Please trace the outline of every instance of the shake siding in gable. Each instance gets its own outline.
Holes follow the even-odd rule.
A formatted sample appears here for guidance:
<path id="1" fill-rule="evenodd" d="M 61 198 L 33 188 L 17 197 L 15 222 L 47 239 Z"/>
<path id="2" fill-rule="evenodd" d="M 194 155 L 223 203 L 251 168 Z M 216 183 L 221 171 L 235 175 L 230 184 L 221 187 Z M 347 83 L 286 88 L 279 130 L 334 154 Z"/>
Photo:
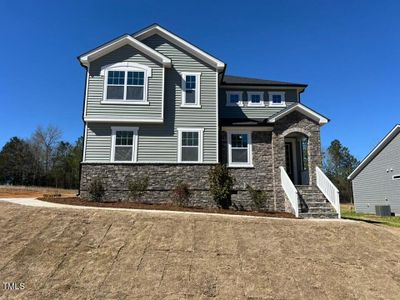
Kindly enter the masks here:
<path id="1" fill-rule="evenodd" d="M 161 89 L 163 77 L 163 67 L 156 62 L 137 51 L 136 49 L 128 45 L 126 45 L 102 57 L 91 63 L 90 68 L 86 117 L 104 119 L 111 118 L 138 119 L 161 119 L 162 105 L 162 91 Z M 101 67 L 119 62 L 133 62 L 149 66 L 152 70 L 152 75 L 149 79 L 148 84 L 148 97 L 149 105 L 129 105 L 107 104 L 102 104 L 104 84 L 104 76 L 100 75 Z"/>
<path id="2" fill-rule="evenodd" d="M 375 213 L 375 205 L 390 205 L 393 212 L 400 215 L 400 180 L 393 180 L 391 176 L 400 174 L 400 134 L 398 134 L 353 180 L 353 186 L 354 200 L 356 211 L 364 213 Z"/>
<path id="3" fill-rule="evenodd" d="M 204 128 L 203 157 L 203 163 L 215 163 L 217 159 L 217 124 L 216 115 L 217 95 L 216 86 L 217 74 L 216 70 L 188 54 L 159 36 L 152 36 L 141 42 L 143 42 L 172 60 L 172 68 L 165 69 L 165 85 L 164 124 L 123 123 L 112 125 L 108 124 L 88 123 L 87 148 L 85 162 L 109 162 L 111 150 L 111 126 L 126 126 L 139 127 L 138 150 L 138 163 L 164 162 L 171 163 L 176 163 L 178 159 L 178 137 L 177 128 L 184 127 Z M 200 96 L 201 108 L 181 108 L 181 77 L 180 72 L 201 72 L 201 79 Z M 158 87 L 160 94 L 162 85 Z"/>
<path id="4" fill-rule="evenodd" d="M 286 107 L 269 107 L 269 97 L 268 92 L 285 92 L 285 101 L 287 106 L 292 104 L 298 102 L 298 94 L 295 89 L 291 90 L 280 90 L 276 89 L 272 90 L 265 89 L 243 88 L 221 88 L 219 97 L 220 109 L 220 114 L 221 118 L 268 118 L 273 115 L 285 108 Z M 248 102 L 247 91 L 259 91 L 264 93 L 264 107 L 251 107 L 247 106 Z M 226 106 L 227 98 L 227 91 L 242 91 L 242 98 L 244 106 L 242 107 Z"/>

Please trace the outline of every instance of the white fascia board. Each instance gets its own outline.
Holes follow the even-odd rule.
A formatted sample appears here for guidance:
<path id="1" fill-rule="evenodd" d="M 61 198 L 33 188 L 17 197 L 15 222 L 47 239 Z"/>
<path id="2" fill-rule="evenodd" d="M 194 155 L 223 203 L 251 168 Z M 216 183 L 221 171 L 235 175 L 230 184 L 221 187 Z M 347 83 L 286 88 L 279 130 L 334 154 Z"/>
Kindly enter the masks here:
<path id="1" fill-rule="evenodd" d="M 359 165 L 347 178 L 348 180 L 352 180 L 353 179 L 361 172 L 363 168 L 371 162 L 386 146 L 396 135 L 400 133 L 400 125 L 396 125 L 384 138 L 367 156 L 363 159 Z"/>
<path id="2" fill-rule="evenodd" d="M 157 34 L 174 43 L 183 49 L 187 51 L 193 55 L 199 58 L 220 70 L 224 69 L 225 63 L 219 60 L 198 48 L 183 39 L 168 31 L 158 25 L 154 25 L 141 31 L 135 34 L 133 37 L 140 41 L 150 36 Z"/>
<path id="3" fill-rule="evenodd" d="M 329 120 L 323 116 L 313 111 L 299 103 L 297 103 L 297 104 L 288 109 L 283 111 L 274 117 L 267 121 L 270 123 L 273 123 L 294 111 L 297 111 L 302 113 L 307 116 L 316 121 L 321 125 L 328 124 Z"/>
<path id="4" fill-rule="evenodd" d="M 133 119 L 113 118 L 95 118 L 85 117 L 84 120 L 85 122 L 98 123 L 155 123 L 160 124 L 158 123 L 163 123 L 163 119 Z"/>
<path id="5" fill-rule="evenodd" d="M 86 54 L 79 57 L 80 62 L 85 66 L 89 66 L 90 62 L 103 56 L 125 45 L 129 45 L 146 54 L 155 60 L 160 63 L 165 67 L 171 67 L 171 60 L 160 53 L 151 48 L 130 36 L 131 35 L 126 35 L 122 37 L 105 45 Z"/>
<path id="6" fill-rule="evenodd" d="M 249 132 L 258 131 L 266 131 L 268 132 L 273 130 L 273 127 L 271 126 L 222 126 L 221 129 L 221 131 L 227 131 L 225 132 L 232 131 L 251 131 Z"/>

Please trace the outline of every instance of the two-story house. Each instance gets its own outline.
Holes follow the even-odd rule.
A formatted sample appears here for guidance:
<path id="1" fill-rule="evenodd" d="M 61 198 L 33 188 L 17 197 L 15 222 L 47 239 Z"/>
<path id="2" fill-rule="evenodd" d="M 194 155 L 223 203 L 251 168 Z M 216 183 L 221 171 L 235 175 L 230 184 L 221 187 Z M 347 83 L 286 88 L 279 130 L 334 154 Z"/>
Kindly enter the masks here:
<path id="1" fill-rule="evenodd" d="M 90 182 L 98 176 L 105 185 L 107 201 L 128 201 L 128 181 L 137 178 L 149 177 L 149 185 L 145 196 L 147 202 L 158 202 L 168 200 L 172 189 L 180 182 L 188 183 L 192 192 L 191 201 L 194 206 L 213 206 L 213 200 L 208 187 L 208 172 L 211 166 L 220 163 L 226 164 L 236 181 L 232 202 L 239 207 L 249 207 L 251 201 L 247 186 L 266 192 L 267 197 L 266 208 L 276 211 L 291 211 L 304 217 L 323 216 L 337 216 L 338 202 L 338 193 L 319 168 L 321 164 L 320 127 L 328 122 L 327 118 L 301 103 L 300 95 L 308 85 L 303 84 L 230 76 L 226 75 L 226 64 L 192 44 L 158 25 L 154 24 L 133 34 L 126 34 L 79 56 L 80 63 L 87 70 L 84 110 L 84 150 L 81 171 L 80 195 L 87 199 Z"/>

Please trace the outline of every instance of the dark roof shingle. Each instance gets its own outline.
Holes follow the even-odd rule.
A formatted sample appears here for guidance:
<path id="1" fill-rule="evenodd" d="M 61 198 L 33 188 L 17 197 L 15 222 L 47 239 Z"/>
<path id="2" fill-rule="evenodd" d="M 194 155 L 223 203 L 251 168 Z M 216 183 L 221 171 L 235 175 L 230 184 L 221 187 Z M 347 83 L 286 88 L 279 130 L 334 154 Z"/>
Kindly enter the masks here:
<path id="1" fill-rule="evenodd" d="M 294 83 L 278 81 L 261 79 L 245 77 L 233 76 L 229 75 L 225 75 L 223 78 L 222 84 L 225 85 L 250 85 L 271 86 L 292 86 L 303 87 L 307 87 L 307 84 Z"/>

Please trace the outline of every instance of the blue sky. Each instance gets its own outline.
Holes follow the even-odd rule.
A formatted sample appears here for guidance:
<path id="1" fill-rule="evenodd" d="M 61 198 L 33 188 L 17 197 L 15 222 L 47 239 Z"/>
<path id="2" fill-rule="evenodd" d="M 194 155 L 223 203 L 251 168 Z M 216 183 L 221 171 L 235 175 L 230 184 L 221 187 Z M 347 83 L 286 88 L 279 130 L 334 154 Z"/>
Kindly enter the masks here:
<path id="1" fill-rule="evenodd" d="M 134 32 L 153 23 L 158 23 L 193 43 L 227 63 L 227 74 L 304 83 L 308 83 L 309 87 L 302 95 L 302 102 L 330 118 L 331 122 L 322 128 L 322 143 L 325 148 L 336 137 L 361 160 L 371 149 L 395 124 L 400 123 L 400 98 L 399 94 L 400 42 L 399 1 L 195 1 L 21 1 L 1 1 L 0 8 L 0 24 L 2 41 L 0 51 L 2 59 L 0 87 L 0 147 L 12 136 L 29 137 L 37 125 L 55 124 L 61 128 L 64 140 L 73 141 L 82 134 L 83 123 L 81 118 L 84 86 L 84 70 L 75 59 L 78 55 L 122 34 Z"/>

